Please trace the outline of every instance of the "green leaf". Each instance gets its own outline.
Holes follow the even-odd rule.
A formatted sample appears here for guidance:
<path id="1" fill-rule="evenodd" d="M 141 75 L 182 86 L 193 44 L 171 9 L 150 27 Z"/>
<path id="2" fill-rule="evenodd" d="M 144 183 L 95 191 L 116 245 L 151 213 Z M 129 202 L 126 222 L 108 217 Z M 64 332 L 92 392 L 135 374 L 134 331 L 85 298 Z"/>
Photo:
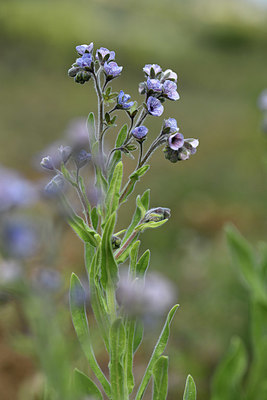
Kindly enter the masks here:
<path id="1" fill-rule="evenodd" d="M 95 230 L 96 232 L 97 230 L 99 221 L 99 217 L 97 208 L 95 207 L 94 206 L 91 212 L 91 219 L 93 227 Z"/>
<path id="2" fill-rule="evenodd" d="M 239 400 L 243 399 L 242 390 L 242 379 L 246 370 L 247 364 L 247 355 L 243 344 L 240 338 L 236 337 L 231 340 L 230 348 L 219 365 L 217 369 L 213 378 L 212 387 L 212 400 Z"/>
<path id="3" fill-rule="evenodd" d="M 130 175 L 130 179 L 136 182 L 137 180 L 138 182 L 139 178 L 143 176 L 147 171 L 150 167 L 149 165 L 145 165 L 139 168 L 139 169 L 135 171 Z"/>
<path id="4" fill-rule="evenodd" d="M 112 156 L 112 160 L 109 167 L 108 176 L 108 181 L 110 182 L 112 178 L 114 170 L 118 162 L 122 160 L 121 150 L 116 150 L 118 151 L 114 151 Z M 127 138 L 128 126 L 126 123 L 121 129 L 119 133 L 115 144 L 115 148 L 119 148 L 122 146 L 126 139 Z"/>
<path id="5" fill-rule="evenodd" d="M 157 222 L 153 221 L 146 222 L 139 225 L 136 228 L 137 231 L 141 231 L 141 232 L 145 230 L 145 229 L 152 228 L 156 228 L 161 226 L 167 222 L 168 220 L 169 219 L 165 219 Z"/>
<path id="6" fill-rule="evenodd" d="M 136 321 L 132 319 L 127 323 L 126 328 L 127 347 L 125 353 L 125 366 L 127 381 L 127 397 L 132 391 L 134 387 L 133 365 L 133 350 L 134 338 Z"/>
<path id="7" fill-rule="evenodd" d="M 150 191 L 148 189 L 141 197 L 138 195 L 136 199 L 136 209 L 132 219 L 131 223 L 126 232 L 123 238 L 122 243 L 123 245 L 131 235 L 138 224 L 147 211 L 149 206 L 149 195 Z"/>
<path id="8" fill-rule="evenodd" d="M 135 353 L 140 345 L 142 341 L 143 337 L 143 333 L 144 329 L 143 322 L 139 320 L 137 320 L 135 326 L 134 340 L 133 347 L 133 353 Z"/>
<path id="9" fill-rule="evenodd" d="M 131 248 L 130 253 L 130 268 L 129 266 L 131 276 L 134 278 L 135 278 L 136 274 L 136 269 L 138 254 L 139 249 L 140 245 L 140 241 L 139 240 L 135 242 Z"/>
<path id="10" fill-rule="evenodd" d="M 108 282 L 112 282 L 113 285 L 116 286 L 118 279 L 118 267 L 116 262 L 114 258 L 112 246 L 112 235 L 114 230 L 116 219 L 116 213 L 114 212 L 109 218 L 104 228 L 101 246 L 101 256 L 102 260 L 101 265 L 101 282 L 104 289 L 106 289 Z"/>
<path id="11" fill-rule="evenodd" d="M 98 241 L 95 236 L 96 232 L 87 226 L 82 218 L 75 214 L 74 214 L 67 216 L 67 220 L 69 224 L 74 231 L 79 237 L 81 239 L 86 243 L 90 243 L 92 246 L 96 247 L 98 243 Z"/>
<path id="12" fill-rule="evenodd" d="M 148 248 L 143 254 L 138 261 L 138 262 L 136 266 L 136 272 L 137 276 L 142 277 L 144 277 L 147 269 L 149 265 L 150 259 L 150 251 Z"/>
<path id="13" fill-rule="evenodd" d="M 161 356 L 156 362 L 153 368 L 153 376 L 154 380 L 153 393 L 153 400 L 166 400 L 167 396 L 168 388 L 168 357 L 164 356 Z"/>
<path id="14" fill-rule="evenodd" d="M 150 167 L 149 165 L 147 165 L 140 167 L 140 168 L 132 173 L 129 178 L 130 182 L 130 186 L 129 186 L 127 194 L 124 197 L 122 204 L 127 201 L 128 198 L 133 191 L 137 182 L 140 178 L 140 177 L 144 175 L 145 173 Z"/>
<path id="15" fill-rule="evenodd" d="M 85 257 L 87 270 L 89 273 L 90 293 L 90 297 L 91 303 L 95 318 L 99 327 L 100 333 L 102 336 L 106 347 L 109 352 L 109 332 L 110 324 L 107 305 L 105 301 L 104 293 L 100 284 L 100 277 L 99 275 L 101 271 L 101 253 L 100 248 L 98 248 L 90 264 L 91 254 L 87 254 L 88 247 L 86 247 Z M 86 263 L 89 262 L 90 266 Z"/>
<path id="16" fill-rule="evenodd" d="M 84 303 L 85 295 L 84 290 L 78 277 L 73 273 L 71 277 L 70 290 L 69 299 L 70 297 L 70 309 L 74 328 L 83 350 L 88 360 L 90 366 L 93 371 L 103 387 L 104 390 L 109 397 L 111 393 L 110 385 L 102 371 L 99 366 L 95 358 L 92 346 L 86 312 L 85 309 L 85 301 Z"/>
<path id="17" fill-rule="evenodd" d="M 184 392 L 183 399 L 184 400 L 196 400 L 196 388 L 194 380 L 191 375 L 188 375 L 187 378 Z"/>
<path id="18" fill-rule="evenodd" d="M 152 374 L 153 368 L 156 362 L 162 354 L 165 349 L 166 346 L 168 341 L 170 330 L 170 325 L 176 311 L 179 306 L 180 305 L 175 305 L 170 311 L 168 315 L 164 326 L 161 333 L 158 341 L 155 347 L 148 365 L 144 376 L 140 385 L 135 399 L 137 400 L 141 400 L 143 397 L 145 391 L 150 379 Z"/>
<path id="19" fill-rule="evenodd" d="M 125 330 L 121 319 L 116 319 L 112 325 L 110 331 L 110 362 L 109 366 L 110 372 L 111 387 L 112 399 L 121 400 L 125 400 L 124 393 L 124 382 L 123 359 L 125 353 L 126 337 Z"/>
<path id="20" fill-rule="evenodd" d="M 123 165 L 121 161 L 116 165 L 110 184 L 107 194 L 105 202 L 106 210 L 106 218 L 109 218 L 110 215 L 118 209 L 120 194 L 120 189 L 122 180 L 123 172 Z"/>
<path id="21" fill-rule="evenodd" d="M 103 400 L 103 397 L 100 391 L 95 383 L 85 374 L 76 368 L 74 371 L 74 379 L 75 391 L 76 395 L 81 396 L 91 396 L 95 400 Z"/>
<path id="22" fill-rule="evenodd" d="M 251 290 L 253 295 L 257 300 L 262 302 L 267 305 L 267 293 L 260 275 L 260 271 L 256 262 L 253 251 L 250 245 L 238 231 L 232 226 L 228 226 L 226 229 L 227 241 L 232 254 L 233 260 L 239 267 L 247 287 Z"/>
<path id="23" fill-rule="evenodd" d="M 87 123 L 87 127 L 89 138 L 91 148 L 96 141 L 96 135 L 95 122 L 94 113 L 91 112 L 88 116 Z"/>

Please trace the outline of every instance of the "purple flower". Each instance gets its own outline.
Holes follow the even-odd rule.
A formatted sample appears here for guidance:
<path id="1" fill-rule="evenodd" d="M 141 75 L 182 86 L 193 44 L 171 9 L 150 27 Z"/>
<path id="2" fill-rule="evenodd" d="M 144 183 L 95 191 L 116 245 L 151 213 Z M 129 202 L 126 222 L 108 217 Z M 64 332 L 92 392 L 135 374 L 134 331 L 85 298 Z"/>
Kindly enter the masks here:
<path id="1" fill-rule="evenodd" d="M 81 149 L 78 153 L 74 155 L 74 159 L 77 166 L 77 168 L 81 168 L 86 165 L 87 162 L 90 161 L 91 157 L 91 154 L 87 152 L 83 149 Z"/>
<path id="2" fill-rule="evenodd" d="M 103 62 L 114 60 L 115 58 L 115 52 L 113 51 L 108 50 L 107 48 L 102 47 L 96 51 L 96 58 L 101 62 L 105 61 Z"/>
<path id="3" fill-rule="evenodd" d="M 40 164 L 44 169 L 53 170 L 55 169 L 54 164 L 51 156 L 47 156 L 43 158 L 42 159 L 40 163 Z"/>
<path id="4" fill-rule="evenodd" d="M 137 139 L 141 140 L 145 138 L 148 132 L 148 129 L 144 126 L 139 126 L 132 130 L 132 135 Z"/>
<path id="5" fill-rule="evenodd" d="M 198 145 L 199 145 L 199 140 L 197 139 L 192 138 L 189 138 L 185 139 L 184 143 L 184 147 L 188 150 L 190 151 L 190 155 L 192 155 L 196 153 Z"/>
<path id="6" fill-rule="evenodd" d="M 111 61 L 110 63 L 105 62 L 104 67 L 105 72 L 108 77 L 110 77 L 114 78 L 118 76 L 121 72 L 123 68 L 122 66 L 118 66 L 116 62 Z"/>
<path id="7" fill-rule="evenodd" d="M 26 206 L 31 204 L 37 201 L 37 190 L 35 186 L 29 181 L 24 178 L 14 171 L 9 169 L 4 168 L 0 166 L 0 213 L 8 210 L 14 207 L 22 206 Z"/>
<path id="8" fill-rule="evenodd" d="M 169 146 L 172 150 L 177 150 L 183 146 L 184 142 L 184 136 L 180 133 L 177 132 L 169 136 L 168 140 Z"/>
<path id="9" fill-rule="evenodd" d="M 77 51 L 79 55 L 84 55 L 86 53 L 91 53 L 93 49 L 93 43 L 92 41 L 89 45 L 85 44 L 76 46 L 76 51 Z"/>
<path id="10" fill-rule="evenodd" d="M 39 239 L 38 238 L 36 226 L 30 221 L 26 218 L 19 217 L 21 218 L 13 218 L 7 220 L 3 227 L 2 233 L 3 237 L 3 245 L 9 256 L 17 258 L 25 258 L 33 256 L 37 251 Z"/>
<path id="11" fill-rule="evenodd" d="M 147 101 L 147 107 L 149 114 L 150 114 L 154 116 L 161 116 L 164 110 L 164 109 L 160 101 L 156 98 L 152 96 L 150 96 Z"/>
<path id="12" fill-rule="evenodd" d="M 65 181 L 62 175 L 58 174 L 45 186 L 44 191 L 44 193 L 49 197 L 54 197 L 59 195 L 62 190 L 63 190 L 65 185 Z"/>
<path id="13" fill-rule="evenodd" d="M 157 75 L 161 73 L 162 71 L 161 67 L 159 65 L 155 64 L 146 64 L 144 68 L 143 66 L 143 72 L 144 70 L 145 74 L 153 78 Z"/>
<path id="14" fill-rule="evenodd" d="M 93 61 L 92 56 L 90 53 L 84 53 L 84 55 L 76 60 L 76 64 L 81 68 L 90 68 Z"/>
<path id="15" fill-rule="evenodd" d="M 164 94 L 169 98 L 167 99 L 174 100 L 178 100 L 180 97 L 177 91 L 177 86 L 175 82 L 168 80 L 166 80 L 163 85 L 163 90 Z"/>
<path id="16" fill-rule="evenodd" d="M 163 87 L 159 80 L 157 79 L 152 79 L 148 78 L 147 81 L 147 86 L 148 90 L 151 90 L 155 92 L 161 92 Z"/>
<path id="17" fill-rule="evenodd" d="M 167 129 L 168 129 L 168 132 L 166 133 L 176 133 L 179 129 L 177 125 L 177 123 L 176 119 L 172 118 L 170 118 L 166 120 L 165 119 L 163 127 L 163 131 Z"/>
<path id="18" fill-rule="evenodd" d="M 265 111 L 267 111 L 267 89 L 263 90 L 259 97 L 258 101 L 258 105 L 260 109 L 260 110 Z"/>
<path id="19" fill-rule="evenodd" d="M 170 69 L 167 69 L 167 70 L 163 72 L 163 80 L 171 80 L 175 82 L 177 82 L 177 74 Z"/>
<path id="20" fill-rule="evenodd" d="M 129 102 L 129 101 L 131 97 L 129 94 L 126 94 L 121 90 L 119 93 L 117 101 L 120 108 L 122 108 L 126 110 L 130 108 L 134 105 L 134 102 L 132 101 Z"/>
<path id="21" fill-rule="evenodd" d="M 72 152 L 72 148 L 69 146 L 65 146 L 61 145 L 58 149 L 58 152 L 60 156 L 61 162 L 66 163 L 70 157 Z"/>

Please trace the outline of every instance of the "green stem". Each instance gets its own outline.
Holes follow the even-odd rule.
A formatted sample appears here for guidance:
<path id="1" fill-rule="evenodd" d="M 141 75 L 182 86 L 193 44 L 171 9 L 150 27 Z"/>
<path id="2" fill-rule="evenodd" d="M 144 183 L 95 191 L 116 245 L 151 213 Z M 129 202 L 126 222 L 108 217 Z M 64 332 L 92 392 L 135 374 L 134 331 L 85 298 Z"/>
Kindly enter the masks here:
<path id="1" fill-rule="evenodd" d="M 127 248 L 134 239 L 138 234 L 140 232 L 136 232 L 135 229 L 133 232 L 127 240 L 123 245 L 122 247 L 118 249 L 117 253 L 115 255 L 115 259 L 117 260 Z"/>
<path id="2" fill-rule="evenodd" d="M 116 309 L 116 304 L 115 289 L 113 284 L 111 283 L 113 282 L 108 282 L 106 290 L 107 304 L 109 311 L 110 314 L 111 324 L 115 321 L 117 316 Z"/>

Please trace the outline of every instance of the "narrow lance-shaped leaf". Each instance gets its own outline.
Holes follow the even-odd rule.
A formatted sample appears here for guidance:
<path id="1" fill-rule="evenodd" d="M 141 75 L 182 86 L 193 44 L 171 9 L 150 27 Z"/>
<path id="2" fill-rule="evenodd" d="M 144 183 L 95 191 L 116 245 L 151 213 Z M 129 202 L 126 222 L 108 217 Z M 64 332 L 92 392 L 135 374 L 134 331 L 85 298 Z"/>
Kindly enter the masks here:
<path id="1" fill-rule="evenodd" d="M 127 193 L 124 197 L 122 203 L 126 202 L 131 193 L 132 193 L 137 182 L 146 172 L 150 167 L 149 165 L 144 165 L 137 170 L 132 173 L 129 178 L 130 185 L 129 186 Z"/>
<path id="2" fill-rule="evenodd" d="M 135 399 L 137 400 L 141 400 L 142 399 L 147 386 L 151 377 L 153 368 L 155 364 L 158 359 L 162 354 L 167 344 L 169 336 L 170 330 L 170 325 L 176 311 L 179 306 L 180 305 L 175 305 L 170 311 L 168 315 L 164 326 L 158 341 L 155 347 L 148 365 L 144 376 L 140 385 Z"/>
<path id="3" fill-rule="evenodd" d="M 191 375 L 188 375 L 187 378 L 184 392 L 183 399 L 184 400 L 196 400 L 196 388 L 195 383 Z"/>
<path id="4" fill-rule="evenodd" d="M 99 276 L 101 265 L 100 249 L 98 248 L 96 253 L 94 255 L 93 259 L 90 264 L 90 266 L 86 263 L 87 268 L 89 276 L 91 303 L 95 318 L 99 327 L 102 336 L 106 347 L 109 352 L 109 333 L 110 323 L 109 319 L 107 306 L 103 292 L 102 288 L 100 286 L 100 278 Z M 86 261 L 91 262 L 87 259 L 91 256 L 86 254 L 85 257 Z"/>
<path id="5" fill-rule="evenodd" d="M 112 161 L 111 161 L 108 173 L 108 182 L 109 180 L 109 183 L 112 178 L 114 170 L 118 162 L 121 161 L 122 157 L 120 149 L 116 151 L 114 151 L 112 157 Z M 115 148 L 120 148 L 123 144 L 127 136 L 128 127 L 126 123 L 121 129 L 119 133 L 115 144 Z"/>
<path id="6" fill-rule="evenodd" d="M 247 356 L 245 348 L 240 338 L 236 337 L 231 340 L 230 348 L 222 361 L 219 365 L 215 373 L 212 384 L 212 400 L 225 400 L 223 399 L 236 400 L 243 399 L 242 390 L 242 379 L 246 370 L 247 364 Z"/>
<path id="7" fill-rule="evenodd" d="M 134 341 L 135 327 L 136 323 L 134 319 L 131 319 L 126 325 L 126 330 L 127 346 L 125 354 L 125 361 L 126 381 L 127 385 L 126 386 L 126 398 L 131 393 L 134 387 L 133 365 L 133 347 Z"/>
<path id="8" fill-rule="evenodd" d="M 130 253 L 130 272 L 132 277 L 135 278 L 136 274 L 136 269 L 138 254 L 139 249 L 140 245 L 140 241 L 139 240 L 135 242 L 131 248 Z"/>
<path id="9" fill-rule="evenodd" d="M 146 273 L 147 269 L 149 265 L 150 257 L 150 251 L 148 248 L 143 254 L 138 261 L 137 265 L 136 266 L 136 272 L 137 276 L 142 277 L 144 277 Z"/>
<path id="10" fill-rule="evenodd" d="M 104 399 L 100 391 L 94 382 L 85 374 L 76 368 L 74 371 L 74 379 L 75 391 L 76 395 L 83 396 L 91 396 L 95 400 L 100 400 Z"/>
<path id="11" fill-rule="evenodd" d="M 256 260 L 252 249 L 250 245 L 233 226 L 228 226 L 226 230 L 227 237 L 227 241 L 232 254 L 234 260 L 239 267 L 247 286 L 252 290 L 252 294 L 256 297 L 255 298 L 267 304 L 267 294 L 264 287 L 263 282 L 260 278 L 259 272 L 257 269 Z"/>
<path id="12" fill-rule="evenodd" d="M 95 230 L 96 232 L 97 230 L 99 221 L 99 217 L 98 212 L 96 207 L 93 207 L 91 213 L 91 219 L 93 227 Z"/>
<path id="13" fill-rule="evenodd" d="M 87 127 L 89 138 L 90 146 L 91 148 L 96 141 L 96 136 L 95 121 L 94 114 L 92 112 L 88 115 L 87 123 Z"/>
<path id="14" fill-rule="evenodd" d="M 140 197 L 138 194 L 136 201 L 136 209 L 132 219 L 131 223 L 126 232 L 122 241 L 123 245 L 131 235 L 138 224 L 147 211 L 149 206 L 149 193 L 150 193 L 149 189 Z"/>
<path id="15" fill-rule="evenodd" d="M 120 193 L 120 189 L 122 180 L 123 172 L 123 165 L 121 161 L 116 165 L 110 184 L 107 194 L 105 202 L 106 210 L 106 218 L 110 218 L 109 217 L 112 213 L 118 209 Z"/>
<path id="16" fill-rule="evenodd" d="M 118 267 L 116 262 L 114 258 L 111 240 L 116 220 L 116 213 L 114 212 L 109 218 L 104 228 L 101 246 L 101 256 L 102 260 L 101 267 L 101 280 L 104 290 L 107 286 L 109 280 L 115 287 L 118 280 Z"/>
<path id="17" fill-rule="evenodd" d="M 133 349 L 133 353 L 135 353 L 140 345 L 142 341 L 143 337 L 144 327 L 143 322 L 140 320 L 136 320 L 134 336 Z"/>
<path id="18" fill-rule="evenodd" d="M 112 325 L 110 331 L 110 365 L 109 363 L 111 385 L 112 399 L 121 400 L 125 400 L 124 393 L 124 383 L 123 358 L 125 351 L 126 339 L 125 334 L 125 330 L 121 319 L 116 319 Z"/>
<path id="19" fill-rule="evenodd" d="M 157 361 L 154 366 L 153 369 L 153 378 L 154 382 L 153 389 L 153 400 L 166 400 L 168 391 L 168 357 L 164 356 L 161 356 Z"/>
<path id="20" fill-rule="evenodd" d="M 99 366 L 95 358 L 91 342 L 89 328 L 86 314 L 85 309 L 85 295 L 84 290 L 78 277 L 73 273 L 71 278 L 70 291 L 70 307 L 73 324 L 78 338 L 85 354 L 89 362 L 91 368 L 100 382 L 104 390 L 109 397 L 111 393 L 110 386 L 108 381 Z"/>

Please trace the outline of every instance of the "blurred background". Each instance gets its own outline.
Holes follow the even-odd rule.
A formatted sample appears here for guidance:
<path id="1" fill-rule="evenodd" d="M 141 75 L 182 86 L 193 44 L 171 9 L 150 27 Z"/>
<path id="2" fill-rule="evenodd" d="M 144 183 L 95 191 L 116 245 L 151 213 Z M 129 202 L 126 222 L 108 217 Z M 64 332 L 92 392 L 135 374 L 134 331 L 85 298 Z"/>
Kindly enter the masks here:
<path id="1" fill-rule="evenodd" d="M 266 137 L 262 129 L 263 116 L 258 107 L 258 96 L 267 85 L 267 1 L 261 0 L 186 0 L 94 0 L 52 0 L 2 0 L 0 4 L 0 42 L 1 52 L 0 71 L 1 93 L 0 122 L 0 161 L 1 167 L 0 188 L 1 257 L 0 281 L 15 284 L 20 275 L 24 284 L 0 295 L 0 398 L 4 400 L 39 399 L 35 393 L 42 384 L 42 372 L 52 368 L 57 372 L 62 364 L 86 366 L 71 326 L 66 295 L 71 271 L 83 271 L 83 246 L 59 216 L 56 206 L 51 200 L 40 199 L 40 189 L 50 177 L 38 167 L 42 152 L 54 142 L 61 142 L 72 119 L 87 116 L 90 111 L 96 111 L 96 99 L 92 84 L 76 85 L 66 72 L 76 58 L 75 45 L 94 42 L 96 48 L 103 46 L 115 51 L 118 64 L 124 67 L 122 76 L 113 83 L 113 90 L 123 90 L 139 102 L 138 83 L 143 80 L 143 66 L 147 63 L 157 63 L 164 69 L 170 68 L 178 74 L 179 101 L 166 103 L 164 118 L 175 117 L 185 137 L 200 138 L 198 153 L 187 162 L 170 164 L 160 149 L 151 160 L 152 167 L 137 187 L 135 193 L 142 193 L 147 187 L 151 187 L 151 206 L 171 207 L 171 220 L 159 230 L 149 230 L 142 235 L 142 249 L 151 248 L 151 270 L 162 274 L 175 284 L 180 309 L 175 318 L 167 353 L 171 355 L 169 399 L 181 398 L 186 375 L 191 372 L 197 384 L 199 400 L 207 400 L 212 376 L 233 335 L 240 335 L 249 348 L 249 322 L 248 297 L 228 254 L 223 229 L 225 223 L 231 220 L 253 244 L 265 239 L 267 230 L 266 217 Z M 145 346 L 140 349 L 136 362 L 141 374 L 161 326 L 161 320 L 148 326 Z M 50 339 L 39 334 L 38 318 L 58 321 L 58 314 L 65 324 L 43 326 Z M 9 194 L 13 200 L 5 206 L 4 187 L 17 179 L 18 192 Z M 129 210 L 134 210 L 134 198 L 121 211 L 120 228 L 129 223 Z M 156 135 L 163 119 L 154 117 L 146 122 L 151 136 Z M 35 310 L 24 300 L 23 292 L 30 289 Z M 100 342 L 98 355 L 105 366 L 106 359 Z M 37 351 L 45 347 L 48 361 Z M 61 342 L 62 335 L 68 339 L 66 346 Z M 134 165 L 129 159 L 129 173 Z M 56 358 L 54 352 L 47 349 L 58 349 Z M 64 370 L 60 379 L 65 380 Z"/>

